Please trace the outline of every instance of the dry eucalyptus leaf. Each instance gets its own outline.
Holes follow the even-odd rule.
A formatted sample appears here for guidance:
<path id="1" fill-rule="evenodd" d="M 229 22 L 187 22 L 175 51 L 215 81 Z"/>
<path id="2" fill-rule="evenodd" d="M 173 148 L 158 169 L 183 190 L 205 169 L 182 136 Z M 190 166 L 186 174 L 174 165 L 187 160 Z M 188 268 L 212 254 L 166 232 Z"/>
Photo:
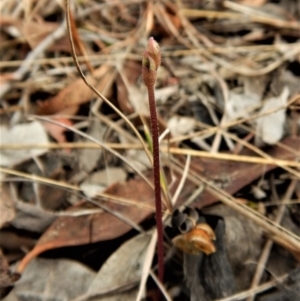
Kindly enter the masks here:
<path id="1" fill-rule="evenodd" d="M 141 115 L 145 116 L 149 116 L 149 111 L 147 94 L 146 91 L 144 91 L 142 92 L 133 85 L 129 85 L 127 88 L 128 92 L 128 96 L 130 103 L 134 109 L 135 112 Z"/>
<path id="2" fill-rule="evenodd" d="M 177 137 L 183 135 L 188 134 L 192 132 L 196 124 L 196 122 L 194 118 L 189 117 L 173 116 L 168 121 L 168 128 L 170 129 L 172 136 Z"/>
<path id="3" fill-rule="evenodd" d="M 256 124 L 256 130 L 258 134 L 256 137 L 256 143 L 260 144 L 262 140 L 265 143 L 270 144 L 274 144 L 279 141 L 282 137 L 284 133 L 284 128 L 286 117 L 285 108 L 278 111 L 264 116 L 257 119 Z M 263 113 L 268 111 L 275 110 L 282 106 L 286 105 L 288 98 L 289 94 L 289 90 L 286 86 L 278 97 L 274 97 L 267 99 L 259 113 Z"/>
<path id="4" fill-rule="evenodd" d="M 45 122 L 43 125 L 51 137 L 53 137 L 57 142 L 62 143 L 66 143 L 67 141 L 65 134 L 66 130 L 67 132 L 66 128 L 63 127 L 52 123 Z M 66 118 L 60 117 L 55 117 L 52 119 L 67 126 L 73 126 L 73 125 L 72 121 Z"/>
<path id="5" fill-rule="evenodd" d="M 22 144 L 28 144 L 32 145 L 39 144 L 45 144 L 49 143 L 48 136 L 44 128 L 41 123 L 37 121 L 33 121 L 33 122 L 21 124 L 18 124 L 10 128 L 4 126 L 0 126 L 0 137 L 2 145 L 9 144 L 18 144 L 21 148 L 17 150 L 0 150 L 0 165 L 10 167 L 17 164 L 21 163 L 35 156 L 39 156 L 47 152 L 47 149 L 25 149 L 27 148 L 22 149 Z"/>
<path id="6" fill-rule="evenodd" d="M 49 115 L 57 113 L 63 111 L 68 110 L 71 106 L 73 113 L 77 111 L 79 105 L 90 101 L 94 94 L 81 78 L 73 81 L 56 95 L 50 98 L 43 102 L 39 103 L 39 108 L 37 113 L 43 115 Z M 108 84 L 109 80 L 113 73 L 110 66 L 104 64 L 97 68 L 93 74 L 87 76 L 87 80 L 92 84 L 101 92 L 104 88 L 104 87 L 108 88 L 110 84 Z"/>
<path id="7" fill-rule="evenodd" d="M 143 172 L 151 168 L 151 163 L 150 165 L 149 159 L 144 150 L 131 149 L 127 149 L 125 157 L 135 169 L 141 171 L 139 172 Z M 123 143 L 129 143 L 132 141 L 130 141 L 125 137 L 120 135 L 119 138 L 122 144 Z M 124 167 L 126 171 L 132 172 L 133 170 L 129 165 L 125 164 Z"/>
<path id="8" fill-rule="evenodd" d="M 291 71 L 287 70 L 286 70 L 283 72 L 282 79 L 283 84 L 287 86 L 289 90 L 291 95 L 295 95 L 300 92 L 300 78 L 299 76 L 295 76 Z"/>
<path id="9" fill-rule="evenodd" d="M 126 179 L 127 175 L 124 170 L 123 168 L 117 167 L 109 167 L 104 170 L 103 170 L 93 173 L 84 180 L 80 185 L 81 190 L 89 197 L 91 198 L 97 195 L 97 193 L 101 192 L 106 188 L 114 183 L 120 182 L 124 182 Z"/>
<path id="10" fill-rule="evenodd" d="M 24 37 L 28 42 L 28 43 L 32 49 L 33 49 L 47 37 L 47 35 L 51 33 L 57 29 L 58 25 L 57 23 L 51 22 L 45 22 L 40 20 L 37 22 L 32 20 L 30 21 L 19 23 L 18 21 L 17 26 L 18 28 L 21 32 Z"/>
<path id="11" fill-rule="evenodd" d="M 135 169 L 141 171 L 139 172 L 143 172 L 147 170 L 151 167 L 149 160 L 144 150 L 142 150 L 130 149 L 126 151 L 126 159 L 130 162 L 131 166 L 135 167 Z M 134 170 L 127 164 L 123 167 L 130 172 L 131 172 Z"/>
<path id="12" fill-rule="evenodd" d="M 16 203 L 16 214 L 15 218 L 11 221 L 11 225 L 16 228 L 35 232 L 39 233 L 43 233 L 54 221 L 58 217 L 54 213 L 44 210 L 37 206 L 20 201 Z"/>
<path id="13" fill-rule="evenodd" d="M 102 290 L 112 288 L 117 288 L 132 284 L 137 283 L 141 277 L 143 264 L 148 245 L 152 236 L 145 234 L 139 234 L 125 243 L 114 253 L 108 259 L 101 268 L 88 289 L 88 293 L 95 293 Z M 137 294 L 138 285 L 135 289 L 130 291 L 104 298 L 94 299 L 95 300 L 115 301 L 120 300 L 127 301 L 134 300 Z"/>
<path id="14" fill-rule="evenodd" d="M 156 102 L 158 102 L 162 104 L 165 104 L 168 99 L 172 96 L 177 94 L 179 90 L 179 86 L 177 85 L 172 85 L 174 86 L 170 86 L 164 87 L 160 89 L 156 89 L 155 94 L 156 98 Z"/>
<path id="15" fill-rule="evenodd" d="M 13 289 L 8 296 L 3 299 L 3 301 L 14 301 L 18 300 L 27 301 L 43 301 L 47 300 L 56 301 L 63 301 L 70 300 L 86 292 L 91 282 L 95 276 L 94 272 L 85 266 L 75 261 L 61 259 L 57 260 L 51 259 L 45 259 L 37 258 L 30 263 L 22 275 L 20 279 L 15 285 Z"/>
<path id="16" fill-rule="evenodd" d="M 88 173 L 94 169 L 102 154 L 102 151 L 99 147 L 99 149 L 83 149 L 79 151 L 78 152 L 78 157 L 80 169 Z M 104 137 L 107 130 L 107 127 L 103 125 L 100 121 L 96 120 L 92 122 L 90 127 L 87 133 L 95 139 L 102 141 L 104 140 Z M 84 141 L 89 141 L 86 139 L 81 139 Z"/>
<path id="17" fill-rule="evenodd" d="M 257 94 L 252 93 L 244 94 L 237 93 L 233 91 L 230 91 L 228 100 L 225 107 L 226 115 L 229 120 L 234 120 L 241 117 L 247 117 L 252 110 L 258 106 L 261 100 L 259 95 Z"/>

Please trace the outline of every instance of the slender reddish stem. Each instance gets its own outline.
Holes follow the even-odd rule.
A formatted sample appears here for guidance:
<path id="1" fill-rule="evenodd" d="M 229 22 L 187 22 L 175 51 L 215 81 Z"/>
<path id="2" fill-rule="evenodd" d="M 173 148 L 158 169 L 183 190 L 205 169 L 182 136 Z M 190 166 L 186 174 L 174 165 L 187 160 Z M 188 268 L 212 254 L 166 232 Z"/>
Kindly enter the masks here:
<path id="1" fill-rule="evenodd" d="M 164 257 L 163 234 L 162 209 L 161 193 L 160 178 L 160 169 L 159 146 L 159 138 L 158 121 L 157 117 L 155 97 L 154 90 L 154 86 L 149 85 L 147 86 L 149 103 L 150 115 L 150 120 L 152 137 L 153 153 L 153 162 L 154 184 L 155 196 L 156 218 L 156 222 L 158 238 L 157 246 L 158 260 L 158 275 L 159 279 L 163 284 L 164 272 Z"/>

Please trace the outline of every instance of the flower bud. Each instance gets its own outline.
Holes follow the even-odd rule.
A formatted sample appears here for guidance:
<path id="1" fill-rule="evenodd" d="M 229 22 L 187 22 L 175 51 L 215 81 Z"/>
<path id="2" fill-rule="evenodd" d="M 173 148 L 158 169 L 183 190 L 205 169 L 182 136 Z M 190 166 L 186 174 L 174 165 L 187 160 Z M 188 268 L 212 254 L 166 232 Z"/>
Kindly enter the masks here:
<path id="1" fill-rule="evenodd" d="M 143 68 L 142 73 L 143 71 L 143 79 L 146 86 L 150 85 L 154 85 L 156 80 L 156 72 L 158 68 L 161 63 L 161 56 L 160 49 L 158 44 L 154 39 L 153 37 L 150 37 L 147 44 L 146 50 L 144 51 L 142 64 Z"/>
<path id="2" fill-rule="evenodd" d="M 148 41 L 146 51 L 151 59 L 153 60 L 153 63 L 150 67 L 155 69 L 156 72 L 158 68 L 161 63 L 161 55 L 160 48 L 158 44 L 154 39 L 153 37 L 150 37 Z M 152 68 L 151 70 L 153 70 Z"/>

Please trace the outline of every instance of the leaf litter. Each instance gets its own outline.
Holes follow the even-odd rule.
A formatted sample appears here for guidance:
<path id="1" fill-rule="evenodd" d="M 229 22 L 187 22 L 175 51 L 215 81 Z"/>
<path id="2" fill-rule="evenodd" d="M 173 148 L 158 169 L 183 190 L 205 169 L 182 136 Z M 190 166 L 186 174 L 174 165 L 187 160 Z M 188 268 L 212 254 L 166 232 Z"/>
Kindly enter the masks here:
<path id="1" fill-rule="evenodd" d="M 243 294 L 250 301 L 252 292 L 261 292 L 256 301 L 288 297 L 295 300 L 299 278 L 294 268 L 299 260 L 299 182 L 299 154 L 300 150 L 299 123 L 300 13 L 295 1 L 222 1 L 218 2 L 166 1 L 155 3 L 139 0 L 72 4 L 72 28 L 77 56 L 88 82 L 92 84 L 129 119 L 147 146 L 149 122 L 145 89 L 141 82 L 141 60 L 147 38 L 153 35 L 159 42 L 163 58 L 156 86 L 157 104 L 161 133 L 168 127 L 171 133 L 161 141 L 162 160 L 170 196 L 174 194 L 182 176 L 187 155 L 192 155 L 187 178 L 178 198 L 177 207 L 188 203 L 206 214 L 210 212 L 225 220 L 225 240 L 219 239 L 216 243 L 221 253 L 209 258 L 189 258 L 175 249 L 170 242 L 174 235 L 167 218 L 165 224 L 167 250 L 165 260 L 167 274 L 164 285 L 171 300 L 225 299 L 226 291 L 217 294 L 223 280 L 222 275 L 229 263 L 236 286 L 228 287 L 230 294 Z M 43 0 L 33 4 L 4 0 L 1 10 L 1 105 L 1 132 L 0 169 L 2 182 L 0 236 L 12 233 L 20 235 L 20 241 L 37 241 L 34 247 L 18 245 L 18 256 L 0 240 L 1 262 L 7 262 L 0 271 L 0 286 L 14 285 L 18 277 L 13 271 L 23 271 L 11 292 L 6 288 L 0 289 L 1 296 L 47 297 L 60 296 L 75 300 L 114 299 L 135 300 L 148 243 L 144 232 L 155 227 L 151 166 L 149 158 L 135 137 L 136 133 L 113 108 L 91 91 L 79 76 L 73 63 L 62 6 L 56 2 Z M 268 230 L 254 219 L 241 222 L 244 218 L 225 206 L 215 204 L 227 194 L 234 197 L 244 216 L 253 211 L 261 218 L 272 220 L 281 212 L 282 218 L 272 227 L 280 229 L 277 236 L 270 236 Z M 218 282 L 208 283 L 200 269 L 186 267 L 189 262 L 195 267 L 201 265 L 208 275 L 218 265 Z M 156 300 L 155 286 L 149 276 L 146 287 L 141 287 L 148 299 Z M 67 263 L 54 254 L 76 254 L 80 247 L 85 248 L 84 254 Z M 104 149 L 77 135 L 74 129 L 79 129 L 108 147 Z M 284 276 L 291 280 L 283 283 L 290 291 L 273 290 L 272 296 L 269 290 L 279 285 L 272 280 Z M 85 285 L 79 287 L 74 284 L 83 282 L 73 270 L 78 266 L 89 275 Z M 32 121 L 33 115 L 45 115 L 68 127 L 63 128 L 39 119 Z M 127 273 L 135 277 L 124 284 L 117 281 Z M 54 271 L 49 279 L 41 279 L 46 269 Z M 55 269 L 61 270 L 69 281 L 64 282 Z M 223 197 L 214 194 L 210 185 L 220 191 Z M 277 243 L 267 251 L 271 237 Z M 30 273 L 29 288 L 23 287 Z M 151 275 L 157 270 L 153 260 Z M 40 286 L 31 285 L 39 280 L 43 280 Z M 243 241 L 244 232 L 250 249 Z M 121 156 L 116 157 L 110 150 L 118 152 Z M 245 264 L 246 256 L 253 264 Z M 273 264 L 280 257 L 281 265 Z M 223 260 L 223 250 L 229 259 Z M 82 264 L 90 266 L 98 275 Z M 165 216 L 171 213 L 164 209 Z M 121 159 L 126 158 L 129 166 Z M 204 186 L 202 178 L 208 181 Z M 55 157 L 56 164 L 49 156 Z"/>
<path id="2" fill-rule="evenodd" d="M 49 140 L 45 130 L 40 122 L 34 121 L 29 123 L 23 124 L 19 124 L 15 125 L 10 128 L 7 126 L 1 126 L 0 131 L 1 143 L 10 145 L 11 144 L 15 144 L 20 142 L 20 146 L 23 144 L 30 144 L 34 145 L 38 143 L 47 144 Z M 41 150 L 33 149 L 24 149 L 20 151 L 6 150 L 1 150 L 0 155 L 0 161 L 2 166 L 11 167 L 21 163 L 36 156 L 38 157 L 47 152 L 47 149 L 39 149 Z"/>

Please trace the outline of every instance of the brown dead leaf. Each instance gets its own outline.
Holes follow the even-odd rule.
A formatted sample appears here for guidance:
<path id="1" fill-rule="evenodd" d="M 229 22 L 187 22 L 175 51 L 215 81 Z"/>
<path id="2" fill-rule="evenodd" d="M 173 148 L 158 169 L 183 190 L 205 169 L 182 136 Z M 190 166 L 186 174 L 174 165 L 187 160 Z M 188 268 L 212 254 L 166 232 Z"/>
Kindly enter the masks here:
<path id="1" fill-rule="evenodd" d="M 33 205 L 23 202 L 18 202 L 16 205 L 17 212 L 15 218 L 11 221 L 11 225 L 15 228 L 34 232 L 38 233 L 42 233 L 52 224 L 56 217 L 57 216 L 53 213 L 42 209 L 37 206 Z M 58 193 L 51 191 L 50 193 L 48 190 L 48 199 L 53 200 L 53 196 L 56 197 Z M 2 235 L 1 239 L 3 239 L 3 233 L 0 234 Z M 47 198 L 44 199 L 47 200 Z"/>
<path id="2" fill-rule="evenodd" d="M 42 115 L 46 115 L 58 113 L 70 107 L 74 108 L 84 103 L 89 102 L 94 95 L 94 92 L 85 84 L 81 78 L 79 78 L 69 85 L 55 96 L 42 103 L 39 104 L 39 108 L 37 113 Z M 112 67 L 107 65 L 103 65 L 94 71 L 93 75 L 87 76 L 88 82 L 95 86 L 99 91 L 107 90 L 107 86 L 110 86 L 112 82 L 112 76 L 114 76 Z"/>
<path id="3" fill-rule="evenodd" d="M 67 132 L 66 128 L 64 128 L 55 124 L 47 122 L 43 123 L 43 125 L 46 130 L 50 135 L 52 137 L 59 143 L 62 143 L 67 142 L 65 134 L 66 130 Z M 72 126 L 73 125 L 72 121 L 66 118 L 58 117 L 59 116 L 52 118 L 56 121 L 59 122 L 68 126 Z M 69 149 L 65 151 L 70 151 Z"/>
<path id="4" fill-rule="evenodd" d="M 206 158 L 205 159 L 193 158 L 191 165 L 191 169 L 196 173 L 198 173 L 210 180 L 228 193 L 233 194 L 267 172 L 272 170 L 278 166 L 274 165 L 266 165 L 250 163 L 223 161 L 218 161 Z M 274 158 L 286 160 L 296 160 L 296 154 L 291 152 L 276 145 L 268 151 L 268 154 Z M 197 201 L 191 205 L 195 207 L 200 208 L 213 204 L 216 201 L 215 197 L 205 190 L 204 192 Z M 289 137 L 282 140 L 281 143 L 295 150 L 295 152 L 299 152 L 300 142 L 300 137 Z M 240 155 L 254 155 L 252 151 L 244 150 Z"/>
<path id="5" fill-rule="evenodd" d="M 32 261 L 22 276 L 21 281 L 17 282 L 14 287 L 10 292 L 3 300 L 6 301 L 27 300 L 44 301 L 48 300 L 57 301 L 73 300 L 77 297 L 85 293 L 95 276 L 95 272 L 83 264 L 73 260 L 65 259 L 52 259 L 38 258 Z"/>
<path id="6" fill-rule="evenodd" d="M 20 31 L 23 35 L 32 49 L 33 49 L 46 37 L 51 33 L 56 30 L 59 25 L 58 23 L 51 22 L 47 22 L 40 20 L 39 21 L 33 20 L 29 20 L 31 21 L 26 21 L 21 23 L 19 22 L 18 21 L 17 26 Z"/>
<path id="7" fill-rule="evenodd" d="M 85 244 L 112 239 L 124 234 L 130 230 L 131 226 L 109 213 L 104 212 L 91 215 L 86 215 L 74 217 L 59 217 L 46 232 L 42 236 L 35 247 L 24 257 L 18 267 L 18 272 L 22 273 L 26 266 L 34 257 L 47 250 L 60 247 Z M 222 161 L 210 159 L 201 160 L 197 158 L 193 158 L 191 165 L 193 171 L 199 173 L 223 188 L 227 192 L 232 194 L 251 182 L 266 172 L 275 168 L 275 165 L 264 166 L 260 164 L 251 164 L 240 162 L 236 162 Z M 143 205 L 154 206 L 154 195 L 152 189 L 142 179 L 138 178 L 124 183 L 117 183 L 108 188 L 104 193 L 129 199 Z M 128 219 L 132 222 L 138 224 L 151 214 L 152 210 L 147 209 L 132 205 L 125 205 L 109 202 L 105 202 L 106 207 Z M 201 208 L 214 203 L 217 199 L 205 191 L 193 205 L 197 207 Z M 292 160 L 296 155 L 276 146 L 274 146 L 269 153 L 273 157 Z M 183 204 L 185 200 L 184 196 L 190 193 L 195 187 L 190 181 L 186 181 L 186 184 L 178 201 L 178 205 Z M 300 138 L 287 138 L 281 142 L 295 150 L 299 150 Z M 85 201 L 80 204 L 69 209 L 72 211 L 94 207 L 89 203 Z M 177 182 L 173 186 L 175 190 L 181 177 L 177 176 Z M 148 173 L 148 177 L 152 180 L 152 173 Z"/>
<path id="8" fill-rule="evenodd" d="M 35 20 L 32 19 L 21 22 L 17 19 L 6 17 L 2 21 L 2 15 L 0 23 L 5 23 L 2 25 L 15 25 L 32 49 L 33 49 L 45 39 L 46 37 L 57 29 L 60 23 L 52 22 L 48 22 L 41 19 Z M 60 39 L 46 50 L 50 51 L 61 51 L 70 52 L 70 45 L 67 37 L 65 36 Z"/>
<path id="9" fill-rule="evenodd" d="M 88 149 L 84 148 L 77 151 L 77 157 L 79 169 L 83 172 L 87 174 L 89 174 L 96 168 L 97 164 L 101 157 L 103 153 L 104 152 L 100 149 Z M 91 121 L 89 127 L 86 133 L 95 139 L 96 139 L 100 141 L 105 141 L 105 136 L 107 132 L 107 126 L 102 123 L 98 120 L 93 120 L 95 121 Z M 88 141 L 87 139 L 83 138 L 79 140 L 82 141 Z"/>
<path id="10" fill-rule="evenodd" d="M 123 167 L 108 167 L 106 168 L 89 174 L 89 176 L 85 178 L 85 179 L 80 185 L 81 190 L 85 193 L 84 194 L 91 198 L 96 197 L 99 192 L 103 191 L 109 186 L 114 184 L 115 183 L 125 181 L 127 177 L 127 173 L 125 171 Z"/>
<path id="11" fill-rule="evenodd" d="M 72 217 L 59 217 L 52 225 L 42 236 L 34 248 L 22 260 L 18 267 L 18 271 L 22 272 L 26 266 L 34 257 L 47 250 L 65 246 L 69 246 L 85 244 L 112 239 L 124 234 L 130 230 L 131 226 L 109 213 L 103 212 L 95 214 Z M 111 195 L 130 199 L 139 203 L 150 206 L 154 204 L 154 198 L 152 189 L 141 179 L 134 179 L 124 183 L 118 183 L 111 186 L 104 192 Z M 124 205 L 108 202 L 104 204 L 111 210 L 120 214 L 134 223 L 139 223 L 151 214 L 151 210 L 131 205 Z M 71 208 L 71 212 L 89 208 L 93 208 L 95 206 L 85 201 L 80 204 Z M 152 178 L 151 173 L 148 178 Z"/>

